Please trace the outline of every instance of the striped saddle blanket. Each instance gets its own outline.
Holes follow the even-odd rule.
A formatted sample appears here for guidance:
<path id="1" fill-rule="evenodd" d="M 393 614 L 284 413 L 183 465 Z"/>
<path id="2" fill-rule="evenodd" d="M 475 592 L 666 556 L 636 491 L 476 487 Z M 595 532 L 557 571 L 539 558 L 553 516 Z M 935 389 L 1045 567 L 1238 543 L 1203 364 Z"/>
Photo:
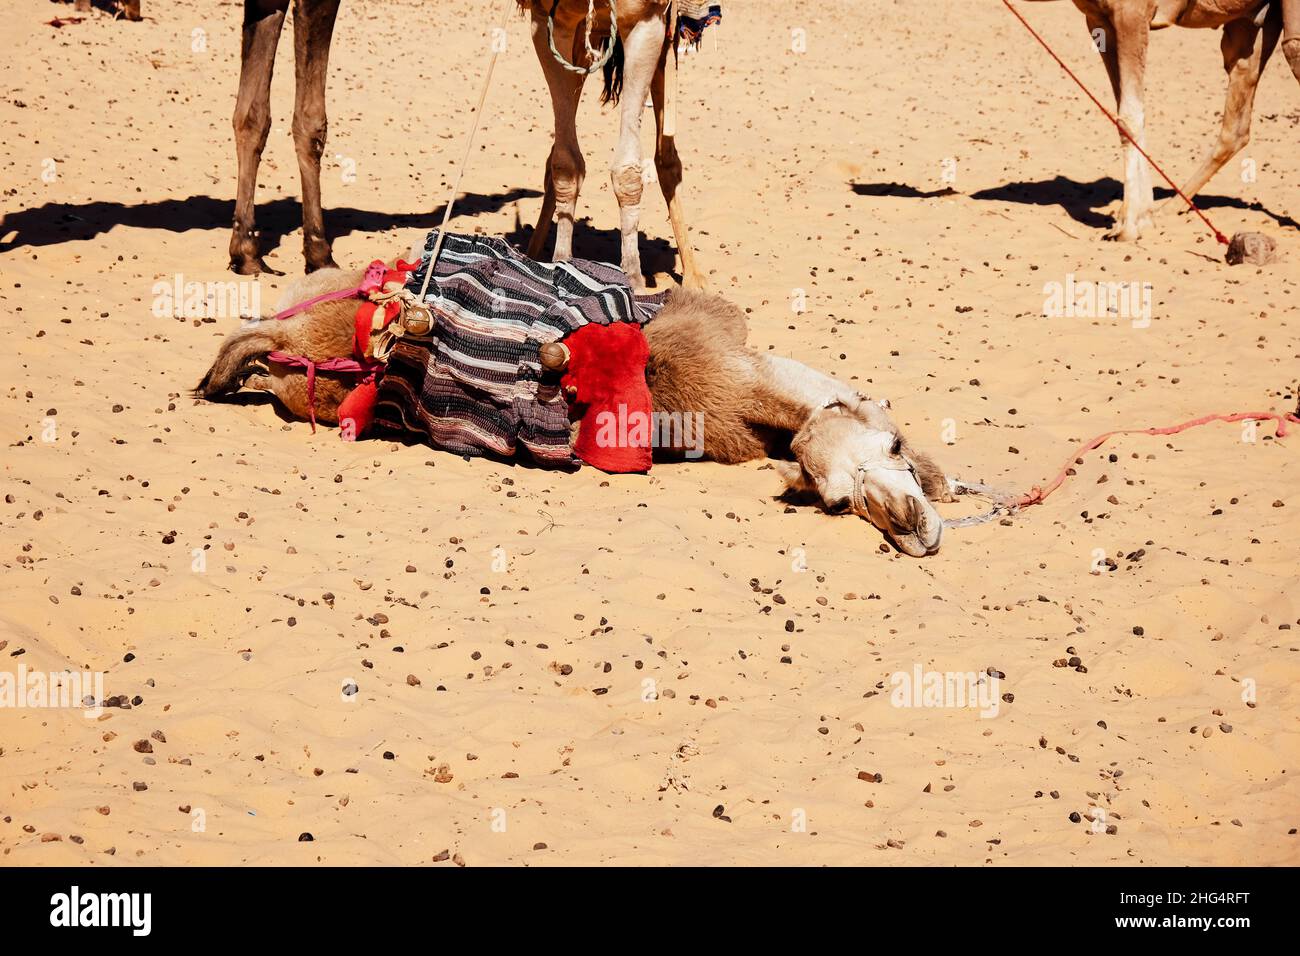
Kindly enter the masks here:
<path id="1" fill-rule="evenodd" d="M 416 437 L 455 454 L 513 456 L 521 452 L 548 466 L 575 467 L 579 464 L 571 449 L 569 407 L 557 375 L 541 368 L 540 346 L 561 339 L 587 323 L 648 322 L 661 308 L 666 295 L 634 296 L 622 271 L 612 264 L 576 259 L 561 263 L 532 262 L 500 238 L 447 233 L 425 299 L 434 320 L 428 336 L 406 335 L 396 341 L 379 384 L 374 420 L 377 425 Z M 409 275 L 406 288 L 418 296 L 438 232 L 429 232 L 420 266 Z"/>
<path id="2" fill-rule="evenodd" d="M 707 26 L 720 23 L 722 16 L 722 3 L 711 0 L 675 0 L 678 26 L 678 36 L 687 43 L 699 45 L 704 31 Z"/>

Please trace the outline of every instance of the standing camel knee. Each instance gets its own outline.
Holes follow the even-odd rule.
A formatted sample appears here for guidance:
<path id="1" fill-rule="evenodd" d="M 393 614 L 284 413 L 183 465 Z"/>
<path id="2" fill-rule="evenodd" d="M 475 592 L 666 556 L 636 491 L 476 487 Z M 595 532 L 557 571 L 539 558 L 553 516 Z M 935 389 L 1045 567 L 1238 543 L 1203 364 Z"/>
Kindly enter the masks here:
<path id="1" fill-rule="evenodd" d="M 638 161 L 614 166 L 611 170 L 611 182 L 620 210 L 620 225 L 622 252 L 622 266 L 634 288 L 643 287 L 638 250 L 639 228 L 639 219 L 644 182 L 642 164 Z"/>
<path id="2" fill-rule="evenodd" d="M 1297 80 L 1300 81 L 1300 0 L 1282 0 L 1282 16 L 1283 20 L 1282 33 L 1282 49 Z"/>

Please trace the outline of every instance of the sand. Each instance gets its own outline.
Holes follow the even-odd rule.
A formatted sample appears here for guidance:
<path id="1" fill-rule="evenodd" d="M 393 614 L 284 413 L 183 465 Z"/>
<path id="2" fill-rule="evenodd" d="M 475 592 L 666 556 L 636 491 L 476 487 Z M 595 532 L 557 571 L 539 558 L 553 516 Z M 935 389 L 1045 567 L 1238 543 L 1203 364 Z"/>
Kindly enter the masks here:
<path id="1" fill-rule="evenodd" d="M 0 304 L 8 318 L 0 412 L 5 500 L 0 512 L 0 636 L 5 672 L 104 671 L 104 694 L 139 701 L 89 720 L 79 709 L 0 708 L 0 865 L 239 864 L 1295 864 L 1298 850 L 1300 438 L 1216 424 L 1171 437 L 1126 437 L 1085 456 L 1076 476 L 1043 505 L 1003 522 L 949 531 L 939 554 L 920 561 L 893 553 L 866 521 L 784 504 L 770 465 L 665 464 L 646 476 L 550 473 L 374 440 L 352 444 L 284 417 L 261 395 L 237 404 L 198 404 L 187 395 L 238 318 L 155 315 L 156 283 L 224 282 L 235 176 L 230 121 L 238 64 L 238 3 L 145 1 L 146 21 L 44 25 L 70 5 L 17 0 L 9 15 Z M 680 140 L 689 220 L 712 287 L 750 311 L 752 344 L 800 359 L 891 399 L 898 422 L 954 474 L 1022 491 L 1052 475 L 1076 442 L 1111 428 L 1170 424 L 1210 412 L 1294 408 L 1300 340 L 1298 89 L 1279 55 L 1260 84 L 1252 145 L 1205 189 L 1202 202 L 1219 229 L 1269 232 L 1285 258 L 1271 267 L 1228 267 L 1205 228 L 1169 209 L 1138 245 L 1101 242 L 1119 195 L 1115 133 L 993 0 L 829 2 L 802 13 L 785 4 L 732 0 L 724 26 L 683 66 Z M 324 195 L 337 261 L 354 266 L 403 253 L 435 223 L 461 150 L 496 5 L 348 0 L 332 54 Z M 452 228 L 524 239 L 537 214 L 551 115 L 524 22 L 513 18 Z M 1224 85 L 1215 33 L 1171 30 L 1154 37 L 1147 108 L 1151 151 L 1186 176 L 1216 133 Z M 288 275 L 260 279 L 264 309 L 302 266 L 291 121 L 292 46 L 285 34 L 258 197 L 270 263 Z M 579 117 L 589 169 L 575 244 L 579 256 L 617 257 L 617 212 L 606 172 L 617 121 L 589 92 Z M 1046 283 L 1150 282 L 1152 321 L 1043 315 Z M 1000 672 L 996 717 L 972 707 L 894 707 L 891 674 Z M 1075 8 L 1029 3 L 1025 12 L 1095 90 L 1107 84 Z M 658 195 L 647 192 L 641 254 L 658 287 L 672 281 L 672 236 Z"/>

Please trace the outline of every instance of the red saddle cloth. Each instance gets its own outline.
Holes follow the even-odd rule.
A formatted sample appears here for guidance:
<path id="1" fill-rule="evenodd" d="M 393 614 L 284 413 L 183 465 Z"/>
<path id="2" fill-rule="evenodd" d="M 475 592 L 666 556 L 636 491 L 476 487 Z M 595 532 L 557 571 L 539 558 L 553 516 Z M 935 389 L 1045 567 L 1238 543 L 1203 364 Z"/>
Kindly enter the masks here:
<path id="1" fill-rule="evenodd" d="M 653 418 L 652 398 L 644 375 L 650 351 L 641 327 L 633 323 L 613 323 L 606 325 L 592 323 L 583 326 L 563 339 L 571 354 L 568 370 L 561 383 L 572 398 L 574 412 L 580 417 L 579 433 L 572 450 L 580 459 L 606 472 L 621 473 L 649 471 L 652 463 Z"/>

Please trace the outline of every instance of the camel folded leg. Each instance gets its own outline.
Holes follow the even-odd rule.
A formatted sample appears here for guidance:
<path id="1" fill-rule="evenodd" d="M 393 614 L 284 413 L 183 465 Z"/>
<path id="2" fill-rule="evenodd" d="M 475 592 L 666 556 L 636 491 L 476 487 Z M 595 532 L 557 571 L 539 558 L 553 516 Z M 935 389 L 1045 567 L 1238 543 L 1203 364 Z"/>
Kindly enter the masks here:
<path id="1" fill-rule="evenodd" d="M 1190 198 L 1196 195 L 1214 175 L 1249 143 L 1254 99 L 1261 74 L 1276 45 L 1281 28 L 1281 18 L 1270 14 L 1262 28 L 1246 18 L 1225 24 L 1221 45 L 1225 67 L 1229 80 L 1220 134 L 1210 153 L 1184 186 L 1183 193 Z M 1187 211 L 1185 204 L 1177 200 L 1181 211 Z"/>
<path id="2" fill-rule="evenodd" d="M 554 143 L 547 161 L 543 205 L 527 251 L 530 258 L 540 259 L 553 222 L 557 225 L 553 261 L 572 259 L 572 243 L 577 200 L 585 177 L 585 162 L 579 147 L 576 125 L 576 115 L 585 77 L 564 69 L 550 52 L 547 36 L 547 12 L 534 2 L 532 9 L 532 39 L 549 89 L 554 115 Z M 557 19 L 554 30 L 556 50 L 573 51 L 575 63 L 585 62 L 585 46 L 579 43 L 578 29 L 575 25 L 562 23 Z M 581 45 L 583 49 L 580 55 L 577 48 Z"/>
<path id="3" fill-rule="evenodd" d="M 260 272 L 272 272 L 261 257 L 255 220 L 255 194 L 258 168 L 271 126 L 270 89 L 276 49 L 290 0 L 245 0 L 239 85 L 233 120 L 238 166 L 238 184 L 233 228 L 229 248 L 230 268 L 240 275 L 254 275 Z"/>

